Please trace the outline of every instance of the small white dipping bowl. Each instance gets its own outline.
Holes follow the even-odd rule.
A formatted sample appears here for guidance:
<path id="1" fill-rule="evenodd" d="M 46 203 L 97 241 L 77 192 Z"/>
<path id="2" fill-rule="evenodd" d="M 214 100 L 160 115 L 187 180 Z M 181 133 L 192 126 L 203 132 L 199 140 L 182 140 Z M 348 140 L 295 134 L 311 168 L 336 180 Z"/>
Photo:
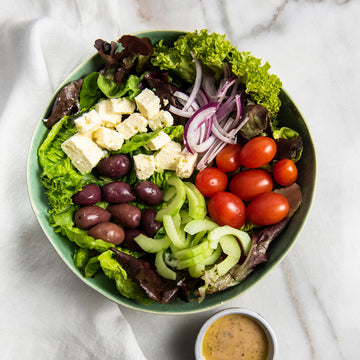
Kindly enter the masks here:
<path id="1" fill-rule="evenodd" d="M 198 334 L 195 345 L 195 354 L 196 360 L 204 360 L 202 352 L 202 344 L 204 336 L 209 327 L 218 319 L 226 315 L 233 314 L 238 314 L 245 315 L 249 317 L 258 323 L 262 328 L 267 336 L 269 348 L 269 352 L 267 360 L 278 360 L 278 344 L 276 336 L 273 330 L 267 321 L 259 314 L 251 310 L 244 308 L 236 307 L 225 309 L 220 311 L 211 316 L 202 326 Z"/>

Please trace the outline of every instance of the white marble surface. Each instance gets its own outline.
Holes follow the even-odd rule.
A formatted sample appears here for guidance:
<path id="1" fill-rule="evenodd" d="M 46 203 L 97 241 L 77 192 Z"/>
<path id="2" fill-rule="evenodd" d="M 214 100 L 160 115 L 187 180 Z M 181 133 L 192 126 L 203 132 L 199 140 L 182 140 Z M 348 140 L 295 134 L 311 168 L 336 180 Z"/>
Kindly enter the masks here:
<path id="1" fill-rule="evenodd" d="M 0 77 L 2 85 L 0 101 L 1 186 L 4 198 L 1 202 L 2 235 L 0 242 L 2 256 L 0 294 L 0 351 L 5 359 L 44 359 L 124 359 L 173 360 L 192 359 L 195 336 L 202 323 L 214 310 L 196 315 L 168 316 L 146 314 L 119 307 L 98 295 L 78 281 L 63 264 L 42 233 L 27 201 L 25 176 L 26 156 L 32 132 L 51 94 L 70 71 L 94 53 L 93 40 L 99 37 L 108 40 L 117 39 L 121 34 L 150 29 L 169 29 L 190 30 L 203 28 L 227 34 L 228 39 L 240 48 L 269 61 L 302 113 L 312 133 L 317 155 L 317 188 L 312 211 L 294 247 L 280 265 L 262 281 L 226 307 L 233 305 L 247 307 L 260 313 L 271 323 L 278 337 L 281 359 L 351 360 L 360 358 L 360 274 L 359 209 L 360 195 L 359 138 L 360 134 L 359 87 L 360 44 L 359 35 L 360 1 L 354 0 L 215 0 L 59 1 L 2 1 L 0 16 Z"/>

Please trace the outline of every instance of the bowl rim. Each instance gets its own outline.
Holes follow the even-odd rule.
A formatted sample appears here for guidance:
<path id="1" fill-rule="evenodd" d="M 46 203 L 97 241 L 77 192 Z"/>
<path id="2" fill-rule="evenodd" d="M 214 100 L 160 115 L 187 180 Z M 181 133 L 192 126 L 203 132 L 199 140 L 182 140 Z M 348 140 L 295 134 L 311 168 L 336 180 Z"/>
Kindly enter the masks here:
<path id="1" fill-rule="evenodd" d="M 269 346 L 269 352 L 267 360 L 277 360 L 279 351 L 278 342 L 276 335 L 270 324 L 266 321 L 264 317 L 257 312 L 253 310 L 243 307 L 232 307 L 224 309 L 217 312 L 208 318 L 203 324 L 200 329 L 196 338 L 194 350 L 195 352 L 195 360 L 204 360 L 202 353 L 202 344 L 204 336 L 209 327 L 217 320 L 227 315 L 234 314 L 239 314 L 244 315 L 250 318 L 258 323 L 264 331 L 267 337 Z"/>
<path id="2" fill-rule="evenodd" d="M 31 188 L 31 169 L 30 164 L 32 155 L 31 150 L 34 150 L 34 146 L 39 129 L 44 125 L 42 121 L 55 100 L 58 94 L 64 86 L 75 79 L 78 79 L 78 74 L 83 69 L 84 65 L 94 61 L 99 60 L 99 54 L 95 53 L 73 69 L 65 78 L 53 93 L 41 115 L 40 120 L 35 124 L 31 139 L 27 156 L 27 173 L 26 177 L 28 197 L 35 216 L 47 238 L 70 270 L 83 282 L 92 289 L 117 304 L 133 310 L 156 314 L 175 315 L 198 313 L 213 309 L 228 303 L 244 293 L 270 273 L 284 258 L 294 245 L 309 216 L 313 203 L 316 185 L 316 177 L 317 173 L 315 148 L 313 140 L 307 124 L 303 116 L 294 102 L 285 89 L 281 86 L 281 91 L 291 102 L 293 106 L 301 118 L 307 131 L 314 158 L 314 181 L 309 202 L 308 208 L 301 222 L 301 226 L 297 229 L 296 233 L 292 238 L 291 243 L 268 269 L 256 279 L 254 279 L 251 285 L 244 288 L 240 293 L 221 300 L 216 303 L 211 303 L 201 308 L 177 311 L 174 309 L 168 309 L 165 311 L 162 309 L 146 308 L 146 306 L 139 307 L 135 301 L 130 303 L 126 299 L 123 301 L 116 295 L 98 285 L 88 281 L 74 268 L 60 250 L 39 217 L 39 211 L 36 206 L 34 200 L 34 192 Z M 145 30 L 131 33 L 131 35 L 144 35 L 166 33 L 180 36 L 189 32 L 182 30 Z"/>

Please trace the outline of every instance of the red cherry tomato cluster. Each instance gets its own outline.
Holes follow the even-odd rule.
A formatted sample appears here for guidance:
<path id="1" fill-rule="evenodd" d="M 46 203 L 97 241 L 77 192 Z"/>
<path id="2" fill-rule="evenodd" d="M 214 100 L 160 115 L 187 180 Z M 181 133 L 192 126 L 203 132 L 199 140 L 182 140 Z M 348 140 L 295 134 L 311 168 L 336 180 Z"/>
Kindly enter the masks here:
<path id="1" fill-rule="evenodd" d="M 216 156 L 216 166 L 206 168 L 198 173 L 195 180 L 195 185 L 204 196 L 209 198 L 208 205 L 208 212 L 212 219 L 219 225 L 227 225 L 238 228 L 244 225 L 247 219 L 257 226 L 270 225 L 278 222 L 285 218 L 289 211 L 289 202 L 282 194 L 272 192 L 275 182 L 281 186 L 289 186 L 297 180 L 298 172 L 295 163 L 289 159 L 284 159 L 276 162 L 271 173 L 259 168 L 271 162 L 275 157 L 277 150 L 276 142 L 271 137 L 259 136 L 248 141 L 243 147 L 239 144 L 228 145 Z M 229 179 L 228 173 L 239 170 L 242 165 L 245 169 L 240 171 Z"/>

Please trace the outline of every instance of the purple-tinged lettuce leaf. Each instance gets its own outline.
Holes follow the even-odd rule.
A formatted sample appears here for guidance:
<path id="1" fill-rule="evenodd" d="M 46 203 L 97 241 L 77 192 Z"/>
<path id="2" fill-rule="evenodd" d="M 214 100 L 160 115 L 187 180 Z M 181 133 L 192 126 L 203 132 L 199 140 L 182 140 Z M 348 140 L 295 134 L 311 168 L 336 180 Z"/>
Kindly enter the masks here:
<path id="1" fill-rule="evenodd" d="M 83 81 L 82 79 L 80 80 L 71 82 L 62 89 L 57 96 L 53 106 L 49 115 L 44 121 L 45 124 L 48 129 L 51 129 L 54 124 L 67 115 L 71 115 L 77 113 L 80 109 L 80 105 L 79 96 Z"/>
<path id="2" fill-rule="evenodd" d="M 300 159 L 303 149 L 303 145 L 302 138 L 299 133 L 294 130 L 287 127 L 283 127 L 273 131 L 273 136 L 277 144 L 277 153 L 275 157 L 276 160 L 286 159 L 290 159 L 296 162 Z"/>
<path id="3" fill-rule="evenodd" d="M 116 258 L 119 263 L 133 280 L 137 282 L 150 298 L 160 303 L 170 303 L 176 299 L 178 295 L 179 288 L 176 283 L 176 282 L 165 279 L 158 275 L 152 267 L 150 263 L 142 259 L 136 258 L 123 252 L 114 248 L 110 249 L 115 253 Z"/>
<path id="4" fill-rule="evenodd" d="M 248 120 L 241 129 L 239 133 L 244 139 L 249 140 L 254 137 L 258 136 L 265 132 L 268 128 L 270 123 L 268 110 L 262 105 L 246 105 L 243 112 L 242 117 L 244 118 L 248 117 Z"/>
<path id="5" fill-rule="evenodd" d="M 105 66 L 102 72 L 104 76 L 111 76 L 113 81 L 119 86 L 123 83 L 123 77 L 128 75 L 135 70 L 135 72 L 143 71 L 144 66 L 147 64 L 148 60 L 153 53 L 153 47 L 150 39 L 145 37 L 141 38 L 131 35 L 124 35 L 116 42 L 109 43 L 101 39 L 96 39 L 94 46 L 98 51 L 104 62 Z M 119 42 L 123 47 L 122 51 L 117 51 L 118 47 Z"/>

